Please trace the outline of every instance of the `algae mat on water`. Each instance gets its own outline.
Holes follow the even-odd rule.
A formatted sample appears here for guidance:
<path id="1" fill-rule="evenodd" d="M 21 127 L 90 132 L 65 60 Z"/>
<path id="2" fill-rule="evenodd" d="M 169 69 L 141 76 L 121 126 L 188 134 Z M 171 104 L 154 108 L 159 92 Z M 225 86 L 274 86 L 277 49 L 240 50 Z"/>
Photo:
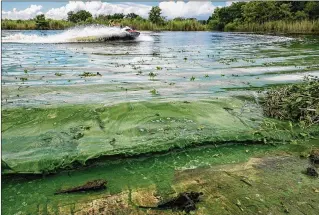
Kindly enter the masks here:
<path id="1" fill-rule="evenodd" d="M 165 151 L 174 148 L 180 148 L 191 145 L 210 142 L 215 143 L 234 141 L 247 141 L 256 139 L 254 132 L 263 119 L 261 111 L 258 106 L 232 98 L 215 99 L 192 102 L 157 102 L 152 103 L 148 102 L 126 103 L 113 106 L 81 105 L 38 108 L 15 108 L 2 110 L 3 123 L 2 128 L 2 145 L 3 159 L 15 173 L 29 173 L 52 172 L 60 168 L 67 168 L 79 165 L 84 165 L 87 160 L 104 156 L 110 156 L 114 155 L 129 156 L 152 152 Z"/>
<path id="2" fill-rule="evenodd" d="M 300 158 L 300 155 L 307 156 L 313 148 L 319 146 L 318 140 L 300 142 L 300 144 L 280 144 L 276 146 L 267 144 L 241 144 L 217 146 L 206 146 L 174 151 L 163 154 L 113 160 L 106 162 L 99 162 L 89 166 L 74 170 L 60 172 L 56 174 L 28 177 L 16 175 L 12 176 L 8 175 L 3 176 L 2 185 L 2 195 L 7 198 L 2 198 L 2 214 L 120 214 L 185 214 L 178 211 L 145 209 L 136 206 L 153 207 L 160 201 L 165 201 L 180 192 L 189 191 L 203 191 L 204 195 L 194 214 L 258 214 L 259 210 L 263 214 L 284 214 L 286 207 L 294 215 L 297 210 L 314 215 L 318 205 L 314 204 L 318 198 L 318 179 L 306 176 L 302 173 L 308 165 L 308 159 Z M 107 189 L 102 191 L 55 195 L 56 190 L 81 185 L 98 178 L 108 181 Z"/>
<path id="3" fill-rule="evenodd" d="M 41 108 L 15 108 L 2 110 L 3 123 L 2 128 L 2 146 L 3 160 L 9 167 L 3 173 L 46 173 L 55 172 L 62 169 L 85 165 L 87 161 L 100 157 L 115 156 L 123 157 L 148 153 L 163 152 L 175 148 L 182 148 L 202 144 L 216 144 L 228 142 L 265 141 L 264 136 L 260 131 L 260 127 L 264 119 L 261 109 L 257 104 L 233 98 L 215 98 L 215 99 L 192 102 L 145 102 L 127 103 L 111 106 L 85 105 L 64 106 Z M 273 139 L 277 138 L 274 132 L 270 131 L 266 134 Z M 288 134 L 280 134 L 279 139 L 290 139 Z"/>

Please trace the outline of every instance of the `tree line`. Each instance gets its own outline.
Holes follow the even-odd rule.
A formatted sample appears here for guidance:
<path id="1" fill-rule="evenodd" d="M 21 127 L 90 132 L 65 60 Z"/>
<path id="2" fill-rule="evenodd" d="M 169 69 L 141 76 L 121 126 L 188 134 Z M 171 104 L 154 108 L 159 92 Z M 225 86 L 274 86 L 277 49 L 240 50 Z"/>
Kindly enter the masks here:
<path id="1" fill-rule="evenodd" d="M 98 24 L 115 26 L 113 25 L 127 25 L 140 30 L 167 30 L 190 31 L 206 30 L 229 31 L 257 31 L 299 33 L 319 33 L 319 2 L 311 1 L 307 2 L 301 1 L 288 1 L 283 2 L 267 1 L 254 1 L 250 2 L 238 2 L 226 7 L 216 8 L 212 15 L 206 20 L 198 20 L 194 18 L 188 18 L 178 17 L 169 21 L 163 16 L 160 7 L 156 6 L 152 7 L 148 15 L 148 18 L 144 18 L 134 13 L 127 14 L 117 13 L 110 15 L 99 15 L 95 17 L 88 11 L 82 10 L 76 12 L 72 11 L 68 12 L 66 20 L 58 20 L 46 19 L 45 15 L 41 14 L 30 20 L 2 20 L 2 25 L 3 29 L 37 29 L 41 30 L 54 29 L 63 29 L 77 25 Z"/>
<path id="2" fill-rule="evenodd" d="M 63 29 L 79 25 L 98 24 L 104 25 L 119 26 L 130 26 L 137 29 L 144 30 L 166 30 L 189 31 L 200 31 L 207 30 L 206 20 L 198 20 L 194 18 L 185 18 L 179 17 L 172 20 L 168 20 L 162 16 L 162 12 L 159 6 L 155 6 L 150 10 L 148 18 L 144 18 L 134 13 L 124 14 L 120 13 L 116 13 L 111 15 L 104 15 L 102 14 L 95 17 L 88 11 L 82 10 L 76 12 L 72 11 L 68 12 L 66 20 L 58 20 L 46 19 L 45 14 L 37 15 L 34 19 L 26 20 L 2 20 L 2 29 L 26 29 L 30 30 L 33 29 L 40 30 L 59 29 Z"/>
<path id="3" fill-rule="evenodd" d="M 271 1 L 253 1 L 249 2 L 238 2 L 226 7 L 220 8 L 216 8 L 213 14 L 208 18 L 209 29 L 222 31 L 247 30 L 250 29 L 242 29 L 248 26 L 258 26 L 262 29 L 268 26 L 273 28 L 277 27 L 275 25 L 284 24 L 288 25 L 292 25 L 295 23 L 302 23 L 306 24 L 315 23 L 312 30 L 319 31 L 318 21 L 319 17 L 319 2 L 313 1 L 287 1 L 283 2 Z"/>

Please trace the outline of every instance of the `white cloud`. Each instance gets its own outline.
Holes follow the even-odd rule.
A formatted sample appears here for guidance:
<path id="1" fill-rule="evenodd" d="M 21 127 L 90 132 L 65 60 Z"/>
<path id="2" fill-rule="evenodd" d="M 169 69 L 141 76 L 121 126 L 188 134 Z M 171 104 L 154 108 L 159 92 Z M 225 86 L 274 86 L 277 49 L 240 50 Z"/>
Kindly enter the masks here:
<path id="1" fill-rule="evenodd" d="M 229 6 L 233 3 L 239 2 L 237 1 L 226 1 L 226 6 Z"/>
<path id="2" fill-rule="evenodd" d="M 39 13 L 41 13 L 42 6 L 40 5 L 31 5 L 30 7 L 25 9 L 26 10 L 17 10 L 14 7 L 12 11 L 2 11 L 2 19 L 15 19 L 15 20 L 19 19 L 24 20 L 33 18 Z"/>
<path id="3" fill-rule="evenodd" d="M 76 12 L 80 10 L 86 10 L 90 12 L 93 16 L 97 16 L 101 14 L 108 14 L 121 13 L 126 14 L 131 13 L 135 13 L 141 16 L 146 18 L 151 7 L 146 5 L 140 4 L 129 3 L 115 4 L 108 3 L 96 1 L 89 2 L 71 1 L 67 4 L 68 5 L 58 8 L 53 8 L 48 11 L 45 15 L 49 18 L 56 19 L 66 19 L 67 17 L 67 12 L 72 11 Z"/>
<path id="4" fill-rule="evenodd" d="M 186 3 L 184 2 L 178 1 L 180 2 L 161 2 L 160 1 L 159 6 L 162 10 L 162 15 L 168 17 L 166 18 L 171 19 L 177 17 L 182 17 L 189 18 L 203 16 L 208 18 L 212 13 L 216 7 L 209 1 L 198 1 L 200 2 L 194 1 L 190 1 Z"/>
<path id="5" fill-rule="evenodd" d="M 98 1 L 87 2 L 79 1 L 70 1 L 64 6 L 48 10 L 45 14 L 47 18 L 57 19 L 59 20 L 67 18 L 67 14 L 70 10 L 76 12 L 80 10 L 86 10 L 90 12 L 93 16 L 97 16 L 101 14 L 105 14 L 124 13 L 122 14 L 134 13 L 146 18 L 148 17 L 148 14 L 152 6 L 142 4 L 130 3 L 121 3 L 117 4 Z M 202 2 L 195 2 L 191 1 L 186 3 L 184 2 L 160 2 L 159 6 L 162 10 L 162 15 L 170 19 L 177 17 L 183 17 L 187 18 L 194 17 L 209 17 L 212 13 L 216 7 L 212 3 L 208 1 Z M 43 13 L 41 12 L 42 6 L 40 5 L 31 5 L 30 7 L 24 10 L 17 11 L 15 8 L 11 11 L 2 11 L 2 18 L 15 19 L 28 19 L 33 18 L 37 15 Z"/>

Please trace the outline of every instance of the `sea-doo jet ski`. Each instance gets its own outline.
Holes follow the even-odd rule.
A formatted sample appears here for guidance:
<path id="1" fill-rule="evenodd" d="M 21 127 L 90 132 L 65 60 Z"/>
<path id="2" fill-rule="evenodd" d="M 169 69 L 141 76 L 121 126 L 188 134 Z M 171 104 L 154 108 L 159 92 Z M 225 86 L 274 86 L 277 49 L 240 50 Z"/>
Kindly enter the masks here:
<path id="1" fill-rule="evenodd" d="M 133 28 L 131 28 L 127 26 L 121 29 L 127 33 L 127 38 L 129 39 L 133 39 L 137 38 L 140 34 L 141 33 L 137 31 L 132 29 Z"/>
<path id="2" fill-rule="evenodd" d="M 77 37 L 76 40 L 78 42 L 103 42 L 111 40 L 133 40 L 137 38 L 140 34 L 141 33 L 137 31 L 127 26 L 123 28 L 120 28 L 120 31 L 117 30 L 113 32 L 111 30 L 109 35 L 101 36 L 93 36 L 81 37 Z"/>

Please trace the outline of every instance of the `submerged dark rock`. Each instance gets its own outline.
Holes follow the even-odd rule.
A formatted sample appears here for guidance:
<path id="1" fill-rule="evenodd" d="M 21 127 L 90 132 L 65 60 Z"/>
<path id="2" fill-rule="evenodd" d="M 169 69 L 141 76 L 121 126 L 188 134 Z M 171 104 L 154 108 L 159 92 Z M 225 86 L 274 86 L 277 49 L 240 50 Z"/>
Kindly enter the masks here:
<path id="1" fill-rule="evenodd" d="M 157 207 L 153 207 L 137 206 L 140 208 L 158 210 L 168 210 L 170 209 L 175 210 L 184 211 L 187 213 L 189 213 L 191 211 L 196 210 L 196 202 L 197 204 L 200 200 L 200 196 L 204 194 L 201 192 L 184 192 L 182 193 L 181 193 L 176 197 L 170 200 L 163 203 L 160 203 Z"/>
<path id="2" fill-rule="evenodd" d="M 60 190 L 54 193 L 56 194 L 71 193 L 77 192 L 94 191 L 105 189 L 105 185 L 107 184 L 107 181 L 102 179 L 96 179 L 98 180 L 88 181 L 86 184 L 79 186 L 74 187 L 61 190 Z"/>
<path id="3" fill-rule="evenodd" d="M 319 164 L 319 149 L 315 149 L 317 150 L 312 150 L 309 157 L 311 163 L 315 164 Z"/>
<path id="4" fill-rule="evenodd" d="M 162 209 L 170 209 L 184 211 L 187 213 L 188 213 L 191 211 L 196 210 L 196 202 L 197 204 L 200 200 L 199 197 L 204 194 L 201 192 L 183 192 L 185 193 L 180 193 L 177 197 L 162 204 L 159 204 L 157 208 Z"/>
<path id="5" fill-rule="evenodd" d="M 308 167 L 306 171 L 306 174 L 313 177 L 318 177 L 318 173 L 314 167 Z"/>

